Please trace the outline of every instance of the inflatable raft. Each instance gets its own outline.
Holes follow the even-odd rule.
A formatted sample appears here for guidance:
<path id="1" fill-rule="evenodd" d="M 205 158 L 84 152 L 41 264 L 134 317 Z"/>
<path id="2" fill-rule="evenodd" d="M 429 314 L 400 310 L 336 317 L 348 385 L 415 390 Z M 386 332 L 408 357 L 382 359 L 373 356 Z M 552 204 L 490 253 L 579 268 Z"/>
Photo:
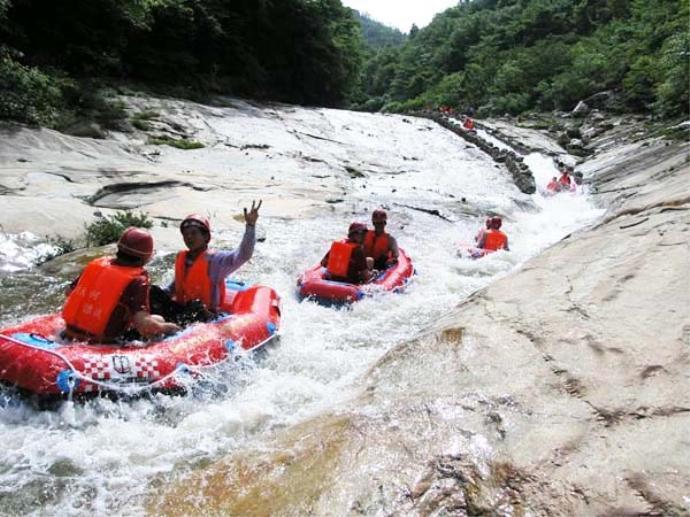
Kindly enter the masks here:
<path id="1" fill-rule="evenodd" d="M 458 249 L 457 255 L 462 258 L 467 258 L 476 259 L 484 257 L 490 254 L 495 252 L 495 250 L 486 249 L 464 244 L 461 244 Z"/>
<path id="2" fill-rule="evenodd" d="M 221 308 L 227 313 L 210 322 L 193 324 L 176 334 L 150 344 L 135 342 L 126 345 L 96 344 L 74 341 L 64 341 L 58 337 L 64 328 L 64 322 L 59 314 L 43 316 L 17 326 L 0 330 L 0 381 L 26 392 L 43 396 L 83 395 L 101 393 L 133 395 L 146 391 L 183 391 L 192 383 L 204 375 L 204 371 L 226 361 L 240 353 L 260 347 L 276 336 L 280 321 L 279 297 L 272 288 L 261 286 L 248 287 L 234 282 L 227 282 L 226 298 Z"/>
<path id="3" fill-rule="evenodd" d="M 565 187 L 561 185 L 557 187 L 547 185 L 544 190 L 545 195 L 549 196 L 553 196 L 560 193 L 577 193 L 577 185 L 573 182 L 569 187 Z"/>
<path id="4" fill-rule="evenodd" d="M 414 273 L 414 268 L 410 259 L 404 251 L 400 249 L 397 263 L 381 272 L 375 280 L 367 284 L 355 284 L 333 281 L 326 278 L 326 269 L 319 264 L 314 266 L 302 274 L 298 281 L 299 294 L 301 298 L 307 298 L 326 303 L 350 303 L 361 299 L 376 292 L 385 291 L 399 292 L 403 289 Z"/>

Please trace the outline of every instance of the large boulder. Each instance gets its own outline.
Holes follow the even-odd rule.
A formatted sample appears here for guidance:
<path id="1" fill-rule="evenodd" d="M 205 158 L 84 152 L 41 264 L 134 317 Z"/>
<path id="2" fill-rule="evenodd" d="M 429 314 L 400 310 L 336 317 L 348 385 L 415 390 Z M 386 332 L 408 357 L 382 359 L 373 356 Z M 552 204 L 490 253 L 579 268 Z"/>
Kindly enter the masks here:
<path id="1" fill-rule="evenodd" d="M 591 109 L 588 105 L 588 104 L 583 101 L 580 101 L 572 111 L 572 115 L 576 117 L 583 117 L 587 115 L 591 110 Z"/>

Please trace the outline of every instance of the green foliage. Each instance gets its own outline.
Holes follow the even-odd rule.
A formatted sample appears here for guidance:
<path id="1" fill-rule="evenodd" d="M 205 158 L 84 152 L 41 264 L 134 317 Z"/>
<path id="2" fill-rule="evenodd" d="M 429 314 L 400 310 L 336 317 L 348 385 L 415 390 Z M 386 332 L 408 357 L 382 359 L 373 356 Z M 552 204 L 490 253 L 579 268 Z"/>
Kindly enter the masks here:
<path id="1" fill-rule="evenodd" d="M 97 77 L 107 79 L 142 81 L 148 85 L 197 94 L 220 92 L 308 104 L 342 106 L 352 95 L 359 79 L 363 52 L 361 29 L 351 10 L 344 8 L 338 0 L 262 0 L 257 2 L 216 0 L 68 0 L 49 2 L 43 0 L 0 0 L 0 41 L 19 57 L 13 60 L 27 69 L 12 70 L 12 77 L 29 75 L 35 69 L 51 76 L 53 70 L 66 74 L 81 88 L 84 79 Z M 3 110 L 13 117 L 23 114 L 14 105 Z M 30 93 L 48 90 L 47 85 L 31 84 Z M 34 84 L 44 77 L 31 77 Z M 43 121 L 47 115 L 41 114 L 38 118 Z M 23 118 L 38 117 L 30 113 Z"/>
<path id="2" fill-rule="evenodd" d="M 9 57 L 0 56 L 0 119 L 11 119 L 30 124 L 52 126 L 58 121 L 59 109 L 63 102 L 62 95 L 58 80 L 35 68 L 24 66 Z"/>
<path id="3" fill-rule="evenodd" d="M 688 0 L 665 0 L 661 2 L 648 2 L 644 0 L 475 0 L 460 3 L 435 17 L 431 24 L 409 36 L 407 42 L 393 52 L 371 54 L 364 66 L 360 107 L 378 106 L 378 102 L 368 103 L 367 99 L 389 99 L 384 109 L 397 110 L 409 105 L 412 100 L 438 105 L 475 106 L 485 113 L 518 113 L 535 109 L 572 109 L 578 101 L 602 90 L 616 90 L 629 110 L 640 111 L 652 110 L 666 117 L 688 109 L 690 46 L 688 39 Z"/>
<path id="4" fill-rule="evenodd" d="M 662 79 L 655 87 L 655 107 L 662 115 L 671 117 L 681 114 L 686 114 L 690 111 L 688 87 L 690 83 L 690 37 L 686 31 L 672 36 L 666 40 L 660 52 L 661 56 L 658 65 L 662 74 Z"/>
<path id="5" fill-rule="evenodd" d="M 202 143 L 194 140 L 184 139 L 186 138 L 179 139 L 175 139 L 171 137 L 167 136 L 150 137 L 147 143 L 151 145 L 166 145 L 180 149 L 187 150 L 197 149 L 206 147 Z"/>
<path id="6" fill-rule="evenodd" d="M 138 129 L 144 131 L 149 131 L 152 127 L 149 121 L 158 118 L 158 113 L 152 110 L 144 110 L 133 115 L 130 120 L 133 126 Z"/>
<path id="7" fill-rule="evenodd" d="M 354 11 L 356 17 L 361 26 L 362 33 L 365 43 L 374 49 L 383 48 L 389 46 L 400 46 L 405 42 L 406 38 L 405 34 L 394 28 L 385 25 L 372 19 L 366 14 Z"/>
<path id="8" fill-rule="evenodd" d="M 86 240 L 87 246 L 100 246 L 118 241 L 123 231 L 127 228 L 131 226 L 143 228 L 151 228 L 154 222 L 144 213 L 135 213 L 127 211 L 120 211 L 112 215 L 98 219 L 94 222 L 86 226 Z"/>

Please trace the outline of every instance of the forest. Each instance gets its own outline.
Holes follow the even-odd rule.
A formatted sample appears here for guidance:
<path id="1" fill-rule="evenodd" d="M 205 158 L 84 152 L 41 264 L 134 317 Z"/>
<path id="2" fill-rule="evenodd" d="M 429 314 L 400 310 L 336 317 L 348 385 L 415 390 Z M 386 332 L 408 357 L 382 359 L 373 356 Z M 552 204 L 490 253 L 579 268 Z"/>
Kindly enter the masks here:
<path id="1" fill-rule="evenodd" d="M 616 92 L 620 111 L 647 112 L 663 118 L 687 114 L 690 77 L 689 9 L 687 0 L 466 0 L 436 16 L 428 26 L 402 34 L 342 5 L 338 0 L 0 0 L 0 118 L 60 128 L 81 117 L 116 117 L 117 107 L 107 101 L 103 92 L 142 89 L 168 95 L 199 99 L 218 94 L 315 106 L 338 107 L 371 111 L 403 112 L 442 105 L 476 108 L 480 114 L 518 114 L 531 110 L 570 110 L 580 100 L 605 89 Z"/>

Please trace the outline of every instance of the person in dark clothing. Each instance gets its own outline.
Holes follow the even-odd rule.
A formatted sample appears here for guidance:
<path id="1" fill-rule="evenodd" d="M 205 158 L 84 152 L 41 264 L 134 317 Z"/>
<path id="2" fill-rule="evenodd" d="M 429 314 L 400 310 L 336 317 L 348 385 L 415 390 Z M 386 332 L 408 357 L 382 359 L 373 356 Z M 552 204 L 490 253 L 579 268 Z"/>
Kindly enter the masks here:
<path id="1" fill-rule="evenodd" d="M 337 241 L 333 243 L 330 250 L 323 258 L 321 262 L 322 266 L 327 268 L 330 279 L 336 281 L 340 281 L 355 284 L 367 283 L 373 278 L 374 274 L 368 263 L 363 246 L 364 238 L 368 229 L 363 223 L 355 222 L 350 225 L 348 232 L 348 239 L 341 241 Z"/>

